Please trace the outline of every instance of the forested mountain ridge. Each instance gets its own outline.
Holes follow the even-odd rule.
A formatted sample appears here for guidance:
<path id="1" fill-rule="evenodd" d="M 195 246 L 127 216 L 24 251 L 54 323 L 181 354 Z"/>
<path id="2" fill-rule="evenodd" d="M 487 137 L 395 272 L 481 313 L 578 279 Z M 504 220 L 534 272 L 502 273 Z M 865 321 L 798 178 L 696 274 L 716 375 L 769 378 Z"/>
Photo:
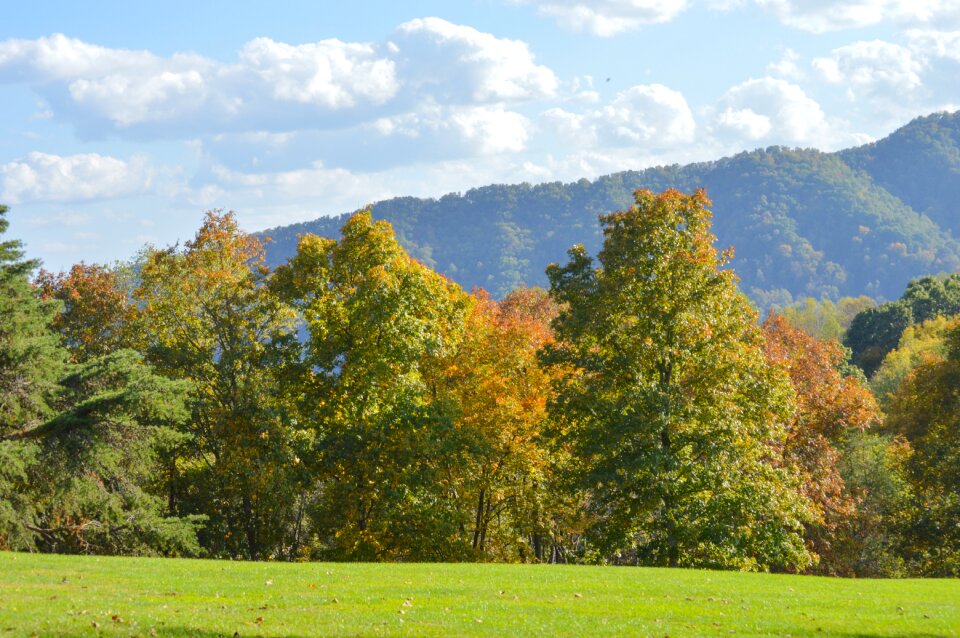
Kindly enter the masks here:
<path id="1" fill-rule="evenodd" d="M 917 119 L 876 143 L 835 153 L 775 147 L 743 153 L 715 161 L 628 171 L 571 183 L 491 185 L 433 199 L 402 197 L 378 202 L 372 206 L 373 216 L 391 221 L 403 246 L 420 260 L 469 289 L 478 285 L 500 297 L 521 284 L 545 285 L 544 266 L 564 260 L 566 249 L 582 242 L 592 254 L 602 243 L 596 216 L 630 206 L 633 190 L 676 188 L 687 193 L 702 186 L 713 201 L 714 229 L 722 246 L 735 246 L 734 266 L 745 290 L 760 306 L 785 303 L 798 296 L 829 297 L 867 295 L 883 299 L 896 298 L 910 280 L 921 275 L 960 269 L 960 135 L 960 114 L 936 114 Z M 336 238 L 346 214 L 263 231 L 270 238 L 267 262 L 279 266 L 295 253 L 298 235 L 310 233 Z"/>

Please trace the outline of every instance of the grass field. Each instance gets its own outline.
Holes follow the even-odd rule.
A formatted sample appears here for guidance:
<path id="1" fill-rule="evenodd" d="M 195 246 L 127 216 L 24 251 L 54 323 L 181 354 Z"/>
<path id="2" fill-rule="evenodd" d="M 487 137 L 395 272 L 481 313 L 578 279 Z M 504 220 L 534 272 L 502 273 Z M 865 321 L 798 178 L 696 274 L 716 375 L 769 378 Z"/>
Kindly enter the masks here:
<path id="1" fill-rule="evenodd" d="M 100 558 L 0 553 L 0 637 L 11 636 L 328 636 L 780 636 L 960 636 L 960 580 L 847 580 L 777 575 L 611 567 L 420 564 L 288 564 L 159 559 Z"/>

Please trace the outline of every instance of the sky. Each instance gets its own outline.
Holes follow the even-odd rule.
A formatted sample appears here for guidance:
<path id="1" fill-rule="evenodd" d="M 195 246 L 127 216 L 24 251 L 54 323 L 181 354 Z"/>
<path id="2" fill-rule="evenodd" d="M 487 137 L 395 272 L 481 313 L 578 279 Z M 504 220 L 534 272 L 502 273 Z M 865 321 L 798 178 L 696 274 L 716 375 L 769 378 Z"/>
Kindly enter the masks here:
<path id="1" fill-rule="evenodd" d="M 8 238 L 17 238 L 52 271 L 80 261 L 106 263 L 131 257 L 146 243 L 163 246 L 191 238 L 207 209 L 235 210 L 243 228 L 253 231 L 355 210 L 375 201 L 402 195 L 433 197 L 494 183 L 568 181 L 663 164 L 703 161 L 771 145 L 836 150 L 877 140 L 919 115 L 960 109 L 960 0 L 485 0 L 324 2 L 177 0 L 158 2 L 47 0 L 9 5 L 0 24 L 0 203 L 10 206 Z"/>

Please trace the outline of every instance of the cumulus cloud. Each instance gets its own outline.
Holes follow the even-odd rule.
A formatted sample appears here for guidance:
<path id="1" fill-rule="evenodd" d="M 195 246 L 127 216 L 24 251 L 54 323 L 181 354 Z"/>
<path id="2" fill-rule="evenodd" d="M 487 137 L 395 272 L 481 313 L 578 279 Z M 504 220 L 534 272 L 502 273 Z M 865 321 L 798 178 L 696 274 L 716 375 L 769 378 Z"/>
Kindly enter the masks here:
<path id="1" fill-rule="evenodd" d="M 540 13 L 555 18 L 563 27 L 579 31 L 587 31 L 597 36 L 608 37 L 627 31 L 634 30 L 646 25 L 668 22 L 684 11 L 688 5 L 687 0 L 598 0 L 591 2 L 584 2 L 580 0 L 517 0 L 521 3 L 535 5 Z"/>
<path id="2" fill-rule="evenodd" d="M 635 86 L 618 94 L 608 105 L 582 113 L 574 113 L 557 107 L 543 112 L 544 123 L 570 142 L 584 147 L 601 146 L 613 147 L 639 145 L 661 148 L 692 141 L 696 130 L 696 125 L 691 111 L 683 95 L 679 92 L 659 84 Z"/>
<path id="3" fill-rule="evenodd" d="M 34 40 L 12 39 L 0 42 L 0 81 L 11 82 L 19 81 L 36 82 L 71 79 L 91 75 L 107 75 L 112 73 L 129 72 L 156 64 L 161 59 L 148 52 L 123 49 L 113 49 L 91 44 L 59 34 Z"/>
<path id="4" fill-rule="evenodd" d="M 101 199 L 111 199 L 145 193 L 151 188 L 155 174 L 144 158 L 138 157 L 128 161 L 94 153 L 63 156 L 34 152 L 24 158 L 0 165 L 0 198 L 11 203 L 52 202 L 68 202 Z"/>
<path id="5" fill-rule="evenodd" d="M 414 112 L 379 118 L 371 122 L 338 130 L 283 133 L 258 132 L 218 135 L 198 142 L 198 148 L 202 161 L 220 163 L 234 170 L 253 172 L 289 171 L 319 161 L 328 166 L 336 166 L 355 171 L 378 171 L 405 164 L 520 153 L 526 149 L 535 127 L 526 116 L 499 105 L 463 106 L 443 106 L 434 104 L 424 106 Z"/>
<path id="6" fill-rule="evenodd" d="M 815 33 L 822 33 L 845 29 L 866 27 L 884 23 L 915 25 L 924 24 L 957 24 L 960 19 L 960 4 L 951 0 L 754 0 L 756 4 L 771 12 L 786 25 Z"/>
<path id="7" fill-rule="evenodd" d="M 800 80 L 804 79 L 806 74 L 803 72 L 798 64 L 800 57 L 793 49 L 788 48 L 784 51 L 783 55 L 779 61 L 768 65 L 767 69 L 767 73 L 773 76 L 789 80 Z"/>
<path id="8" fill-rule="evenodd" d="M 922 86 L 921 74 L 925 66 L 905 47 L 876 39 L 874 41 L 861 41 L 835 49 L 831 53 L 829 57 L 814 59 L 813 66 L 827 82 L 847 86 L 852 98 L 858 93 L 885 93 L 895 100 Z"/>
<path id="9" fill-rule="evenodd" d="M 453 24 L 439 18 L 426 18 L 409 21 L 399 26 L 391 48 L 402 67 L 402 74 L 409 90 L 420 95 L 426 93 L 443 102 L 480 103 L 499 101 L 518 101 L 551 97 L 555 95 L 559 82 L 555 75 L 549 68 L 535 63 L 533 55 L 525 42 L 496 37 L 467 26 Z"/>
<path id="10" fill-rule="evenodd" d="M 351 43 L 333 39 L 294 45 L 259 37 L 243 45 L 235 61 L 225 62 L 189 53 L 163 57 L 147 52 L 100 47 L 61 35 L 33 40 L 0 41 L 0 82 L 28 84 L 38 92 L 55 118 L 71 120 L 86 138 L 115 134 L 140 138 L 188 138 L 211 133 L 265 131 L 277 132 L 342 128 L 416 110 L 421 103 L 480 105 L 554 97 L 560 81 L 548 67 L 536 64 L 527 43 L 498 37 L 436 18 L 428 18 L 400 24 L 389 43 Z"/>
<path id="11" fill-rule="evenodd" d="M 929 58 L 943 58 L 960 63 L 960 31 L 940 31 L 912 29 L 907 32 L 910 49 L 922 56 Z"/>
<path id="12" fill-rule="evenodd" d="M 362 102 L 382 105 L 397 93 L 399 86 L 394 62 L 378 55 L 374 47 L 368 44 L 345 43 L 335 39 L 294 46 L 262 37 L 248 42 L 240 51 L 240 65 L 263 81 L 271 90 L 272 97 L 276 100 L 318 105 L 330 109 L 351 108 Z"/>
<path id="13" fill-rule="evenodd" d="M 830 138 L 830 128 L 826 115 L 818 103 L 807 95 L 799 86 L 780 79 L 765 77 L 758 79 L 750 79 L 731 88 L 722 96 L 715 124 L 720 134 L 728 138 L 806 145 L 835 145 L 837 141 Z"/>

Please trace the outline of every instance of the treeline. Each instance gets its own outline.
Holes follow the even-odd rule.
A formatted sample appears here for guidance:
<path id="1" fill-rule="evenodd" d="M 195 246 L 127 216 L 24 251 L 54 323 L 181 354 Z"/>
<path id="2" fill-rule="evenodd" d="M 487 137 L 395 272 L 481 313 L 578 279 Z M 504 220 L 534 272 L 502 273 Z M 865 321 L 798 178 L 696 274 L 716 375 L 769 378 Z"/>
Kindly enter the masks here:
<path id="1" fill-rule="evenodd" d="M 345 221 L 338 240 L 305 235 L 291 260 L 270 270 L 259 238 L 240 231 L 232 214 L 208 213 L 194 239 L 179 247 L 145 249 L 133 262 L 112 267 L 79 264 L 60 274 L 39 271 L 15 240 L 0 247 L 0 550 L 201 556 L 267 560 L 336 560 L 594 562 L 877 576 L 960 574 L 960 406 L 952 396 L 960 375 L 960 327 L 943 317 L 908 328 L 879 365 L 884 413 L 841 336 L 860 353 L 861 316 L 880 311 L 867 299 L 799 304 L 761 322 L 714 243 L 706 196 L 638 191 L 630 209 L 602 216 L 603 246 L 595 257 L 575 245 L 566 264 L 548 267 L 549 289 L 517 289 L 497 301 L 479 289 L 469 293 L 406 253 L 389 224 L 361 211 Z M 917 286 L 953 286 L 941 277 Z"/>

